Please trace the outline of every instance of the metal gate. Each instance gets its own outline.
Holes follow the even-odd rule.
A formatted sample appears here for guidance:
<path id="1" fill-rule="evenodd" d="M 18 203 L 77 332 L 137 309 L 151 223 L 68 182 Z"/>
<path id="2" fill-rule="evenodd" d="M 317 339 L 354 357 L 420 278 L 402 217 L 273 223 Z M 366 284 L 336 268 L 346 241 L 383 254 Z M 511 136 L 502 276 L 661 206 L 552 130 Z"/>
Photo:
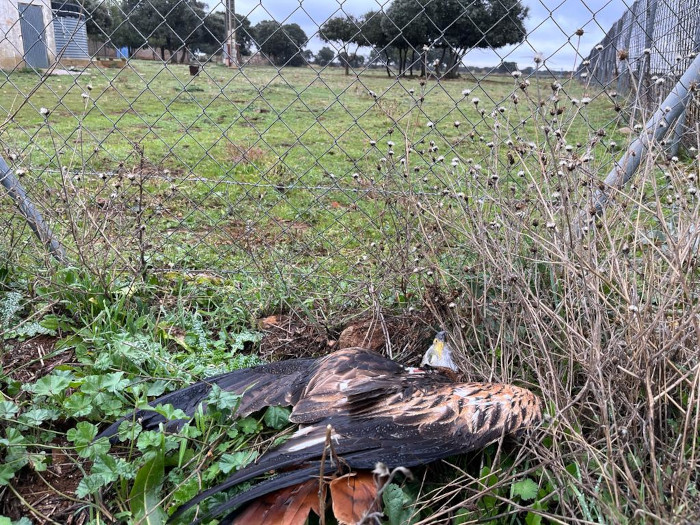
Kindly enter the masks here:
<path id="1" fill-rule="evenodd" d="M 45 26 L 41 6 L 19 3 L 19 8 L 21 31 L 23 41 L 24 57 L 27 66 L 34 68 L 48 68 L 47 46 L 45 39 Z"/>

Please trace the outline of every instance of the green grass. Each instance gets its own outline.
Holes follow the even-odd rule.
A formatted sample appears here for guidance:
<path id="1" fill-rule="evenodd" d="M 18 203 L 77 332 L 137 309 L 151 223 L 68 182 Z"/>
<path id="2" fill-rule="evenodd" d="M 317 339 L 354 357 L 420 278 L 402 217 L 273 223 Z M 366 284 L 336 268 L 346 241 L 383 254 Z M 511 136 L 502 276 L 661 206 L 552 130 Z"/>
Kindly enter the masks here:
<path id="1" fill-rule="evenodd" d="M 187 67 L 132 60 L 124 70 L 88 68 L 81 76 L 51 76 L 41 83 L 34 73 L 14 72 L 0 83 L 3 113 L 15 115 L 0 128 L 2 147 L 19 157 L 14 166 L 28 168 L 25 183 L 73 255 L 98 267 L 114 267 L 137 274 L 143 258 L 152 268 L 218 270 L 257 277 L 275 274 L 298 295 L 326 289 L 340 282 L 365 282 L 368 274 L 394 283 L 396 252 L 405 248 L 410 221 L 400 224 L 392 218 L 399 196 L 416 195 L 435 201 L 444 191 L 469 193 L 469 166 L 481 164 L 485 178 L 495 171 L 521 195 L 528 191 L 515 174 L 525 165 L 540 171 L 534 158 L 521 158 L 524 143 L 534 142 L 543 148 L 547 140 L 542 130 L 551 108 L 552 77 L 532 78 L 526 92 L 518 87 L 520 80 L 497 75 L 440 82 L 387 78 L 380 70 L 346 77 L 341 69 L 286 68 L 252 67 L 239 71 L 212 64 L 197 77 L 189 76 Z M 560 92 L 563 129 L 580 156 L 598 129 L 606 129 L 611 141 L 617 125 L 611 100 L 592 88 L 564 79 L 565 88 Z M 584 108 L 571 105 L 570 98 L 593 97 L 593 102 Z M 51 111 L 46 120 L 38 111 L 43 106 Z M 405 166 L 397 162 L 412 147 Z M 495 119 L 491 115 L 499 106 L 506 110 Z M 461 159 L 458 168 L 449 165 L 452 158 Z M 3 201 L 5 215 L 12 209 L 9 202 Z M 540 99 L 547 105 L 535 111 Z M 477 108 L 471 98 L 481 99 Z"/>

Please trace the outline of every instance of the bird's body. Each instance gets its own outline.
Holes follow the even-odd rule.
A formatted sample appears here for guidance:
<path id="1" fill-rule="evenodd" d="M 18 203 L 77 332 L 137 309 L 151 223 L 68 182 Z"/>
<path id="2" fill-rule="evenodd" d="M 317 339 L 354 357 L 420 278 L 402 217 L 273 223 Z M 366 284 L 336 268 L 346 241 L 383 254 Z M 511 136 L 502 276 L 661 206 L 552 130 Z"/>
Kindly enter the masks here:
<path id="1" fill-rule="evenodd" d="M 504 435 L 533 424 L 540 419 L 540 400 L 528 390 L 509 385 L 486 383 L 455 383 L 448 377 L 435 371 L 406 367 L 370 351 L 356 348 L 341 350 L 319 359 L 296 359 L 230 372 L 159 398 L 154 404 L 172 404 L 191 417 L 199 404 L 205 400 L 213 384 L 242 396 L 238 413 L 243 416 L 274 405 L 292 406 L 290 421 L 301 425 L 288 441 L 263 455 L 257 462 L 237 472 L 222 484 L 204 492 L 182 507 L 179 513 L 213 494 L 273 470 L 280 474 L 234 497 L 214 510 L 217 514 L 226 512 L 267 493 L 304 482 L 319 475 L 329 432 L 335 454 L 351 469 L 373 469 L 379 460 L 390 468 L 416 466 L 482 447 Z M 135 418 L 146 428 L 156 428 L 165 419 L 152 411 L 142 410 L 125 419 Z M 323 471 L 330 473 L 339 468 L 336 463 L 326 458 Z M 115 436 L 121 420 L 102 432 L 104 436 Z M 296 470 L 281 472 L 291 466 Z"/>

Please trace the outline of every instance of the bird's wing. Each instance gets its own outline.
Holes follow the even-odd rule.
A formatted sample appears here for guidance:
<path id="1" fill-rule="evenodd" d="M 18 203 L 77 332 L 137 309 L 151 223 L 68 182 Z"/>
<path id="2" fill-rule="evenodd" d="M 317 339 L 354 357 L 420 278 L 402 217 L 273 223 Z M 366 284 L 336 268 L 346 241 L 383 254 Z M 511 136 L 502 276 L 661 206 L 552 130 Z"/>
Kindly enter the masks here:
<path id="1" fill-rule="evenodd" d="M 241 470 L 221 484 L 202 493 L 179 509 L 177 515 L 210 496 L 267 472 L 299 465 L 304 467 L 293 478 L 298 483 L 319 475 L 322 455 L 327 443 L 327 425 L 332 427 L 331 439 L 334 452 L 351 469 L 371 469 L 380 461 L 390 468 L 423 465 L 439 459 L 480 448 L 504 435 L 535 423 L 540 417 L 539 399 L 528 391 L 513 386 L 472 383 L 468 384 L 446 385 L 439 383 L 413 392 L 412 397 L 405 397 L 405 392 L 395 392 L 376 402 L 372 408 L 362 405 L 360 412 L 346 411 L 340 413 L 327 406 L 327 416 L 320 422 L 300 429 L 287 442 L 262 456 L 258 462 Z M 290 473 L 284 473 L 257 484 L 251 490 L 238 494 L 211 512 L 221 514 L 256 498 L 289 485 L 281 485 L 292 478 Z M 327 459 L 324 471 L 329 474 L 339 466 Z"/>
<path id="2" fill-rule="evenodd" d="M 193 416 L 198 406 L 206 401 L 213 384 L 225 391 L 240 394 L 241 398 L 237 413 L 244 416 L 268 406 L 286 406 L 296 404 L 306 384 L 306 378 L 316 361 L 312 359 L 294 359 L 234 371 L 215 376 L 160 397 L 152 401 L 149 405 L 154 406 L 170 404 L 175 408 L 184 411 L 189 419 Z M 151 409 L 139 409 L 111 424 L 98 437 L 115 437 L 122 421 L 137 421 L 146 429 L 155 429 L 163 422 L 168 430 L 175 430 L 184 424 L 186 420 L 167 421 L 165 417 Z"/>
<path id="3" fill-rule="evenodd" d="M 346 413 L 357 412 L 363 407 L 369 410 L 378 402 L 400 393 L 399 397 L 411 395 L 412 391 L 425 385 L 446 384 L 453 382 L 442 374 L 403 366 L 369 350 L 352 348 L 342 350 L 321 359 L 318 363 L 290 417 L 290 421 L 301 424 L 311 424 L 324 420 L 330 413 Z"/>

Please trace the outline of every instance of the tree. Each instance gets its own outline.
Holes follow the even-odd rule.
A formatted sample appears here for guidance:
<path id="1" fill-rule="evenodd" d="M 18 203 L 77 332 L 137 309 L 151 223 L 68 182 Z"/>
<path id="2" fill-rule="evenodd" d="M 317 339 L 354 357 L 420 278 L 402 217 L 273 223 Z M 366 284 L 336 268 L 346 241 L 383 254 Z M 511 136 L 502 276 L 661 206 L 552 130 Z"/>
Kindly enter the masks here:
<path id="1" fill-rule="evenodd" d="M 201 35 L 197 43 L 202 51 L 208 54 L 213 54 L 220 51 L 226 39 L 226 24 L 225 13 L 221 11 L 208 12 L 203 21 L 203 25 L 200 29 Z M 241 55 L 250 55 L 252 42 L 253 42 L 251 25 L 249 20 L 243 15 L 235 14 L 236 26 L 236 39 Z"/>
<path id="2" fill-rule="evenodd" d="M 280 25 L 277 21 L 266 20 L 260 22 L 253 27 L 253 33 L 256 46 L 274 65 L 279 66 L 289 65 L 292 66 L 301 66 L 306 62 L 302 51 L 308 40 L 307 36 L 298 24 L 292 24 Z"/>
<path id="3" fill-rule="evenodd" d="M 337 17 L 327 20 L 321 27 L 319 31 L 319 36 L 324 42 L 335 43 L 340 56 L 349 58 L 340 61 L 345 67 L 345 74 L 349 76 L 349 70 L 353 57 L 357 55 L 357 49 L 351 54 L 348 49 L 351 44 L 357 42 L 360 32 L 357 19 L 350 14 L 345 17 Z"/>
<path id="4" fill-rule="evenodd" d="M 467 52 L 473 48 L 497 48 L 522 41 L 526 34 L 523 22 L 529 12 L 519 0 L 473 0 L 465 4 L 464 0 L 394 0 L 381 24 L 385 39 L 398 50 L 399 74 L 406 74 L 407 69 L 412 69 L 418 53 L 421 64 L 421 73 L 426 74 L 425 65 L 428 61 L 427 51 L 437 49 L 441 51 L 434 61 L 436 75 L 441 76 L 440 67 L 445 64 L 444 78 L 453 78 L 457 76 L 458 68 Z"/>
<path id="5" fill-rule="evenodd" d="M 496 67 L 495 71 L 499 73 L 504 73 L 509 74 L 513 72 L 518 70 L 517 62 L 511 61 L 503 61 Z"/>
<path id="6" fill-rule="evenodd" d="M 114 15 L 111 8 L 112 6 L 103 0 L 80 0 L 80 4 L 86 19 L 86 31 L 88 35 L 97 38 L 101 40 L 110 35 L 113 29 Z"/>
<path id="7" fill-rule="evenodd" d="M 445 74 L 446 78 L 456 78 L 457 68 L 468 51 L 473 48 L 489 48 L 496 49 L 507 45 L 521 42 L 526 34 L 523 22 L 529 10 L 521 4 L 520 0 L 476 0 L 466 7 L 461 0 L 442 0 L 428 5 L 427 16 L 433 21 L 432 44 L 444 51 L 440 61 L 447 64 Z"/>
<path id="8" fill-rule="evenodd" d="M 357 38 L 359 45 L 372 47 L 372 52 L 370 58 L 370 65 L 376 63 L 381 63 L 385 66 L 388 76 L 393 75 L 390 66 L 395 60 L 393 47 L 387 33 L 383 28 L 383 21 L 387 15 L 382 11 L 369 11 L 361 17 L 359 22 L 360 28 L 360 34 Z"/>
<path id="9" fill-rule="evenodd" d="M 342 64 L 346 67 L 346 71 L 348 66 L 354 69 L 362 67 L 364 63 L 365 57 L 361 55 L 358 55 L 355 53 L 351 55 L 347 55 L 344 51 L 338 54 L 338 58 L 341 64 Z"/>
<path id="10" fill-rule="evenodd" d="M 113 38 L 118 46 L 126 45 L 132 48 L 139 48 L 146 44 L 161 49 L 161 59 L 165 60 L 165 49 L 169 51 L 171 56 L 180 49 L 189 49 L 201 36 L 199 29 L 202 25 L 205 17 L 205 4 L 196 0 L 150 0 L 146 2 L 139 0 L 123 0 L 121 8 L 125 16 L 121 22 Z"/>
<path id="11" fill-rule="evenodd" d="M 327 66 L 332 62 L 335 57 L 335 53 L 329 47 L 325 46 L 316 53 L 315 61 L 318 65 L 323 66 Z"/>
<path id="12" fill-rule="evenodd" d="M 416 49 L 419 53 L 422 57 L 423 47 L 429 44 L 431 35 L 435 32 L 434 23 L 427 14 L 428 9 L 434 10 L 434 4 L 439 3 L 428 0 L 395 0 L 387 10 L 386 15 L 381 22 L 381 27 L 389 43 L 398 50 L 399 58 L 398 65 L 400 74 L 405 74 L 407 69 L 412 69 L 416 61 Z M 420 59 L 422 74 L 426 74 L 423 70 L 424 60 Z M 412 53 L 410 65 L 408 63 L 408 52 Z"/>

